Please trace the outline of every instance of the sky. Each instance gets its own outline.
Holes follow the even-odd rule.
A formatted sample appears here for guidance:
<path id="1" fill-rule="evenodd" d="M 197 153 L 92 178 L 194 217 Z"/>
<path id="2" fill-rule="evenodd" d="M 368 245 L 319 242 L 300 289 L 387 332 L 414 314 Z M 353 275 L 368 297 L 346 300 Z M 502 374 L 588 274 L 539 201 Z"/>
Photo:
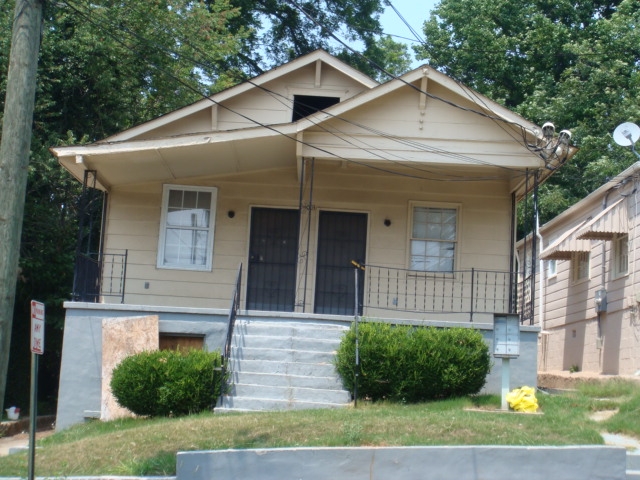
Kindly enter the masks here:
<path id="1" fill-rule="evenodd" d="M 430 11 L 439 0 L 390 0 L 391 2 L 399 12 L 416 31 L 422 36 L 422 26 L 424 22 L 429 16 Z M 394 40 L 405 43 L 412 46 L 418 42 L 407 40 L 415 37 L 391 7 L 386 6 L 384 14 L 380 17 L 384 33 L 394 35 Z M 417 67 L 423 62 L 414 62 L 412 67 Z M 413 49 L 409 51 L 413 56 Z"/>

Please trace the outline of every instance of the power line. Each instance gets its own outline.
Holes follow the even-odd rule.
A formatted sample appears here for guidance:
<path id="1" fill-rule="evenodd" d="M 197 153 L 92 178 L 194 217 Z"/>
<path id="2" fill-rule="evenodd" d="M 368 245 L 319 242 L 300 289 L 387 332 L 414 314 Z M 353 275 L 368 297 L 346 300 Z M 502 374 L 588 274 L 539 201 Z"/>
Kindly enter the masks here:
<path id="1" fill-rule="evenodd" d="M 426 145 L 420 142 L 409 140 L 405 138 L 385 132 L 345 118 L 341 116 L 334 115 L 327 111 L 323 111 L 327 116 L 357 127 L 381 137 L 423 151 L 459 160 L 464 162 L 485 165 L 504 169 L 521 174 L 520 170 L 513 169 L 459 154 Z M 459 175 L 436 173 L 432 171 L 411 165 L 400 163 L 404 158 L 394 154 L 398 161 L 380 155 L 370 150 L 366 150 L 384 160 L 398 164 L 404 167 L 441 176 L 458 178 L 465 181 L 476 181 L 483 180 L 494 179 L 497 177 L 464 177 Z M 333 131 L 307 117 L 307 119 L 320 128 L 344 140 L 345 137 L 356 139 L 352 135 L 337 129 Z M 278 99 L 282 104 L 288 107 L 291 100 L 283 95 L 279 94 L 251 81 L 247 82 L 275 97 L 280 97 L 285 100 Z M 372 145 L 360 139 L 357 140 L 373 150 L 377 150 Z M 351 141 L 349 143 L 355 146 Z"/>
<path id="2" fill-rule="evenodd" d="M 399 11 L 391 2 L 390 0 L 384 0 L 387 6 L 391 7 L 396 14 L 414 36 L 416 40 L 410 40 L 419 42 L 417 43 L 425 44 L 424 39 L 420 36 Z"/>

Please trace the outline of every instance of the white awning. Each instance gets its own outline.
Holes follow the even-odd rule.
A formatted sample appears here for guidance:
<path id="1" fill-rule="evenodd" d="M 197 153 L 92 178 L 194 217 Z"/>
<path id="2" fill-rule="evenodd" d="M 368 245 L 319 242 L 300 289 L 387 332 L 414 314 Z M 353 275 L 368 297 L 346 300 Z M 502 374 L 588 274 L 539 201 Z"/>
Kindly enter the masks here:
<path id="1" fill-rule="evenodd" d="M 540 253 L 540 258 L 544 260 L 567 260 L 571 259 L 573 253 L 582 252 L 589 252 L 591 249 L 590 240 L 577 239 L 576 232 L 585 227 L 585 222 L 583 222 L 566 232 Z"/>
<path id="2" fill-rule="evenodd" d="M 577 238 L 581 239 L 600 240 L 611 240 L 617 235 L 628 234 L 628 214 L 625 199 L 625 197 L 622 197 L 609 206 L 592 219 L 582 228 L 577 232 Z"/>

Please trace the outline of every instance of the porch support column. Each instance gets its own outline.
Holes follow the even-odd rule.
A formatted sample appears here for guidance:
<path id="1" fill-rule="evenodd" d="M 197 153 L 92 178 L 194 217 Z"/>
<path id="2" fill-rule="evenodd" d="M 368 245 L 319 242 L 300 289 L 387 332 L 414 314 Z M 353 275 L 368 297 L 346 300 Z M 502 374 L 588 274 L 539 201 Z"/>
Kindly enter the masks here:
<path id="1" fill-rule="evenodd" d="M 428 71 L 425 67 L 423 70 L 423 76 L 421 80 L 421 88 L 420 86 L 421 93 L 418 95 L 420 96 L 419 103 L 420 116 L 419 121 L 419 129 L 422 130 L 424 126 L 424 117 L 426 113 L 427 94 L 426 96 L 428 85 Z"/>

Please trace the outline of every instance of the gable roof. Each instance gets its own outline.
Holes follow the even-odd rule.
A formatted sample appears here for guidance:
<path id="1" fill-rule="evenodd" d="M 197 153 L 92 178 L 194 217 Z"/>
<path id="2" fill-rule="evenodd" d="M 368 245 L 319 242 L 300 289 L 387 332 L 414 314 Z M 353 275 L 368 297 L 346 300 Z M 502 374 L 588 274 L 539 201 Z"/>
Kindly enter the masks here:
<path id="1" fill-rule="evenodd" d="M 257 87 L 261 87 L 278 78 L 300 69 L 305 66 L 320 62 L 332 67 L 361 84 L 367 88 L 374 88 L 379 83 L 330 54 L 323 49 L 319 49 L 307 55 L 303 56 L 246 81 L 184 107 L 109 137 L 98 143 L 124 141 L 134 139 L 142 134 L 146 133 L 208 108 L 215 104 L 220 104 Z"/>
<path id="2" fill-rule="evenodd" d="M 527 188 L 522 173 L 525 169 L 539 169 L 545 165 L 542 159 L 527 146 L 539 138 L 540 128 L 511 111 L 428 66 L 421 67 L 383 84 L 379 84 L 321 49 L 248 81 L 178 110 L 90 145 L 51 148 L 63 166 L 81 181 L 86 170 L 97 170 L 99 187 L 107 189 L 114 185 L 154 181 L 167 182 L 199 176 L 224 174 L 296 166 L 305 157 L 383 165 L 390 168 L 408 168 L 415 164 L 425 164 L 476 171 L 491 169 L 512 180 L 512 190 L 520 197 Z M 303 71 L 315 95 L 338 91 L 339 86 L 323 84 L 320 73 L 326 71 L 350 86 L 339 103 L 295 122 L 280 115 L 261 121 L 242 113 L 254 105 L 246 99 L 266 98 L 283 111 L 288 107 L 266 86 L 280 85 L 290 103 L 300 85 L 284 86 L 283 82 L 299 82 Z M 218 105 L 228 118 L 223 130 L 207 125 L 206 115 L 217 115 Z M 201 121 L 200 130 L 185 132 L 172 127 L 186 120 Z M 445 125 L 441 117 L 446 114 L 454 119 Z M 542 169 L 542 180 L 553 172 L 549 169 Z M 569 157 L 577 151 L 570 147 Z M 281 122 L 269 122 L 273 118 L 279 118 Z"/>

